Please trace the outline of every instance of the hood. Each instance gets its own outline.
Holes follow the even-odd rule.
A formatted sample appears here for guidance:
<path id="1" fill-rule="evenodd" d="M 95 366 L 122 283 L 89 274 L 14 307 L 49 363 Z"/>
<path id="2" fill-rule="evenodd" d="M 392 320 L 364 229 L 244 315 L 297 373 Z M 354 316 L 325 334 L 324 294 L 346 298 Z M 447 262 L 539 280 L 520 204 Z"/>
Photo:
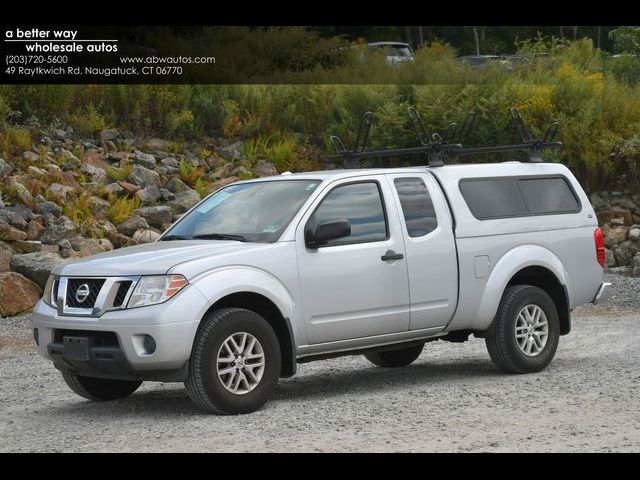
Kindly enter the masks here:
<path id="1" fill-rule="evenodd" d="M 170 269 L 178 264 L 204 257 L 208 258 L 243 252 L 247 252 L 270 247 L 275 244 L 255 243 L 244 243 L 235 241 L 203 240 L 178 240 L 174 241 L 162 241 L 118 249 L 88 257 L 56 267 L 53 271 L 54 274 L 69 276 L 108 276 L 165 274 Z"/>

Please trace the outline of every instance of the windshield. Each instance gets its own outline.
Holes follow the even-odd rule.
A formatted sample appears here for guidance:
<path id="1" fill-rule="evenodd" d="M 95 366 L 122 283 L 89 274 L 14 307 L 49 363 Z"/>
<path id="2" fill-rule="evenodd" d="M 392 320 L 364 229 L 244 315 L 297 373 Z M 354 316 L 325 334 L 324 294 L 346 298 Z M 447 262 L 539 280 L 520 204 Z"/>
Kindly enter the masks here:
<path id="1" fill-rule="evenodd" d="M 387 56 L 407 57 L 411 57 L 412 55 L 410 49 L 406 47 L 387 47 L 385 50 Z"/>
<path id="2" fill-rule="evenodd" d="M 386 56 L 407 57 L 412 57 L 412 53 L 409 48 L 401 45 L 397 45 L 381 44 L 377 45 L 370 46 L 371 48 L 383 50 Z"/>
<path id="3" fill-rule="evenodd" d="M 297 212 L 320 182 L 316 180 L 283 180 L 254 182 L 228 186 L 218 191 L 203 202 L 188 214 L 163 236 L 161 240 L 184 239 L 224 239 L 253 242 L 275 242 Z"/>

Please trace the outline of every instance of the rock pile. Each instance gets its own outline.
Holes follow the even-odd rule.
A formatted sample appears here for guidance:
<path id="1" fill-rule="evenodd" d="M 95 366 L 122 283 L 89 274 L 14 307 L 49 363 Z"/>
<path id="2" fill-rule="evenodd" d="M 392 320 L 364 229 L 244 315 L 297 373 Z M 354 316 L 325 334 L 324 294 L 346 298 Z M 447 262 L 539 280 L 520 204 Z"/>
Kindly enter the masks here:
<path id="1" fill-rule="evenodd" d="M 163 230 L 198 202 L 206 194 L 234 181 L 278 174 L 275 165 L 263 159 L 251 162 L 242 153 L 242 142 L 230 143 L 222 138 L 184 145 L 157 138 L 143 139 L 114 128 L 98 132 L 93 139 L 75 138 L 70 127 L 31 132 L 32 147 L 27 150 L 13 144 L 0 158 L 0 316 L 12 315 L 33 307 L 42 291 L 51 270 L 60 263 L 118 248 L 155 241 Z"/>

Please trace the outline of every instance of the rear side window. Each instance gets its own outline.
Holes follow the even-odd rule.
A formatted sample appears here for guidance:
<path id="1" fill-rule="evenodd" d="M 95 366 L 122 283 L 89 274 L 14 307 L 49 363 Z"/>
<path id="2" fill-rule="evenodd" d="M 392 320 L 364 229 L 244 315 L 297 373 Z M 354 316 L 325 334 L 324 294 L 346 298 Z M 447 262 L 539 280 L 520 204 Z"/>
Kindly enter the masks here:
<path id="1" fill-rule="evenodd" d="M 479 219 L 485 219 L 505 217 L 525 215 L 527 211 L 523 198 L 515 178 L 494 178 L 492 179 L 466 179 L 460 182 L 460 189 L 465 200 L 473 215 Z"/>
<path id="2" fill-rule="evenodd" d="M 437 220 L 432 201 L 426 186 L 422 179 L 418 178 L 396 178 L 394 182 L 401 205 L 409 237 L 421 237 L 435 230 L 437 226 Z"/>
<path id="3" fill-rule="evenodd" d="M 574 212 L 578 210 L 580 205 L 573 192 L 564 178 L 558 177 L 554 178 L 523 178 L 518 181 L 526 204 L 529 212 L 537 214 L 569 212 Z"/>
<path id="4" fill-rule="evenodd" d="M 559 176 L 549 177 L 514 177 L 462 179 L 459 185 L 462 195 L 473 215 L 480 220 L 500 218 L 540 215 L 547 215 L 567 213 L 577 213 L 580 209 L 580 203 L 565 177 Z"/>
<path id="5" fill-rule="evenodd" d="M 388 238 L 388 231 L 381 193 L 377 182 L 363 182 L 339 186 L 326 195 L 309 221 L 318 224 L 325 222 L 346 219 L 351 223 L 351 236 L 329 241 L 326 246 L 331 246 L 358 243 L 381 241 Z"/>

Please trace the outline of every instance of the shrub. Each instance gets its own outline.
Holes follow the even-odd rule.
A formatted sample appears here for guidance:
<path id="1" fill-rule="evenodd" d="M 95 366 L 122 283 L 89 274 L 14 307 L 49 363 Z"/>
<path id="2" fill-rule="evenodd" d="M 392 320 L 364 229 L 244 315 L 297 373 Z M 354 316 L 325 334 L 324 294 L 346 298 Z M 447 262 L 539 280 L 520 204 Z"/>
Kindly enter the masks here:
<path id="1" fill-rule="evenodd" d="M 640 82 L 640 59 L 631 55 L 623 55 L 617 58 L 612 58 L 608 60 L 606 65 L 607 69 L 615 79 L 631 86 L 637 86 Z"/>
<path id="2" fill-rule="evenodd" d="M 195 132 L 194 117 L 192 111 L 185 109 L 169 113 L 167 120 L 167 133 L 171 136 L 180 136 L 182 137 L 191 135 Z"/>
<path id="3" fill-rule="evenodd" d="M 109 178 L 115 181 L 123 181 L 127 179 L 133 170 L 133 164 L 125 160 L 123 160 L 119 163 L 119 167 L 115 167 L 111 166 L 107 168 L 106 173 Z"/>
<path id="4" fill-rule="evenodd" d="M 109 198 L 111 204 L 107 212 L 107 217 L 113 224 L 117 225 L 125 221 L 131 217 L 133 213 L 133 211 L 142 206 L 142 202 L 136 197 L 130 197 L 126 196 L 119 198 L 113 196 Z"/>
<path id="5" fill-rule="evenodd" d="M 93 103 L 89 103 L 85 109 L 73 114 L 69 118 L 69 122 L 79 136 L 87 136 L 91 137 L 108 127 L 104 115 L 100 113 Z"/>
<path id="6" fill-rule="evenodd" d="M 227 139 L 232 139 L 240 132 L 241 128 L 240 110 L 237 101 L 227 99 L 222 102 L 224 113 L 224 117 L 222 127 L 222 132 Z"/>
<path id="7" fill-rule="evenodd" d="M 7 159 L 11 157 L 13 153 L 17 153 L 16 148 L 21 152 L 30 149 L 32 144 L 31 132 L 27 128 L 5 127 L 0 132 L 0 155 Z"/>
<path id="8" fill-rule="evenodd" d="M 614 157 L 620 162 L 624 162 L 624 165 L 620 165 L 622 171 L 628 170 L 629 174 L 629 178 L 632 188 L 640 192 L 640 136 L 636 135 L 633 137 L 623 140 L 620 145 L 615 148 Z"/>
<path id="9" fill-rule="evenodd" d="M 185 183 L 190 186 L 194 186 L 196 182 L 204 173 L 204 168 L 201 166 L 195 166 L 192 162 L 185 160 L 181 160 L 179 164 L 179 171 L 180 179 Z"/>
<path id="10" fill-rule="evenodd" d="M 197 191 L 201 198 L 205 197 L 213 191 L 212 185 L 201 177 L 195 181 L 193 188 Z"/>
<path id="11" fill-rule="evenodd" d="M 8 99 L 4 95 L 0 94 L 0 127 L 5 127 L 6 123 L 11 112 L 11 110 Z"/>
<path id="12" fill-rule="evenodd" d="M 65 203 L 63 210 L 64 215 L 68 217 L 75 223 L 81 227 L 83 227 L 91 220 L 93 220 L 94 214 L 90 203 L 91 195 L 87 192 L 83 192 L 79 195 L 75 196 L 72 201 Z"/>

